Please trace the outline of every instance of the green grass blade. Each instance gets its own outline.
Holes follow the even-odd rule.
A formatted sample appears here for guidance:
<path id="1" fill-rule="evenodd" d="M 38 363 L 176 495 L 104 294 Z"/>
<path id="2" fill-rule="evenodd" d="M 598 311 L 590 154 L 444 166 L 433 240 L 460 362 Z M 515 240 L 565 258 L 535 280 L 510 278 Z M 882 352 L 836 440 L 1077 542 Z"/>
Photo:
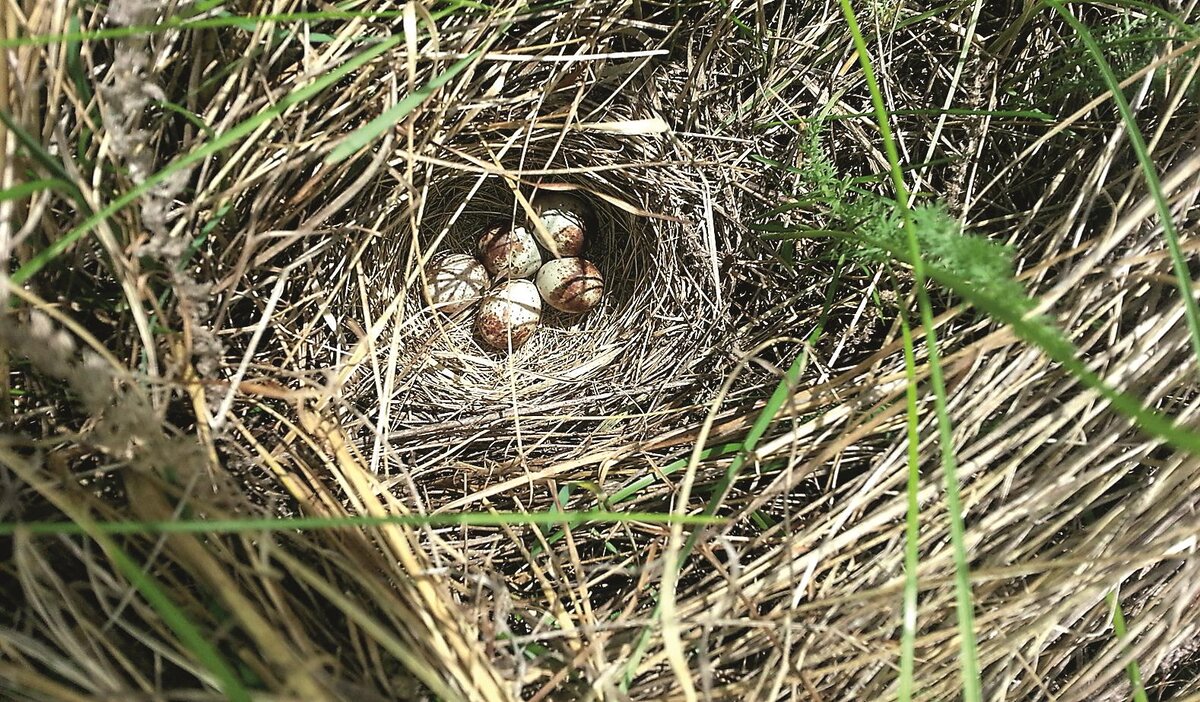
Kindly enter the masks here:
<path id="1" fill-rule="evenodd" d="M 41 143 L 14 121 L 7 112 L 0 111 L 0 119 L 9 131 L 13 133 L 19 143 L 27 152 L 32 159 L 39 164 L 58 180 L 65 182 L 67 186 L 66 190 L 80 207 L 86 212 L 92 212 L 78 187 L 74 185 L 71 177 L 62 163 L 49 152 Z"/>
<path id="2" fill-rule="evenodd" d="M 807 353 L 802 353 L 797 356 L 756 418 L 743 443 L 722 480 L 715 489 L 701 516 L 710 519 L 715 519 L 714 514 L 727 490 L 736 478 L 745 462 L 775 419 L 786 400 L 790 397 L 807 362 Z M 622 690 L 627 690 L 640 663 L 650 639 L 652 627 L 647 625 L 642 631 L 626 663 L 621 685 Z M 700 534 L 698 530 L 692 532 L 680 552 L 679 569 L 683 567 L 693 550 Z M 651 616 L 651 621 L 658 621 L 661 616 L 661 605 L 657 602 Z M 687 466 L 691 459 L 681 459 L 680 469 Z"/>
<path id="3" fill-rule="evenodd" d="M 216 133 L 201 116 L 183 106 L 173 102 L 165 100 L 159 100 L 154 103 L 164 109 L 178 114 L 202 131 L 210 139 L 216 138 Z"/>
<path id="4" fill-rule="evenodd" d="M 1184 305 L 1185 315 L 1190 333 L 1194 357 L 1200 362 L 1200 310 L 1195 299 L 1190 273 L 1180 247 L 1172 213 L 1153 162 L 1130 105 L 1121 88 L 1120 83 L 1089 29 L 1066 9 L 1059 0 L 1045 0 L 1069 25 L 1082 41 L 1098 69 L 1116 104 L 1132 147 L 1135 153 L 1159 215 L 1175 274 L 1177 286 Z"/>
<path id="5" fill-rule="evenodd" d="M 918 394 L 914 342 L 907 316 L 901 311 L 900 316 L 901 328 L 904 345 L 905 370 L 907 379 L 906 396 L 907 465 L 908 469 L 906 492 L 907 500 L 905 542 L 905 575 L 902 605 L 901 655 L 898 699 L 902 702 L 909 702 L 913 699 L 915 668 L 915 646 L 918 610 L 919 522 L 919 487 L 920 479 Z"/>
<path id="6" fill-rule="evenodd" d="M 73 528 L 72 535 L 87 535 L 100 546 L 116 568 L 138 591 L 178 638 L 179 642 L 195 656 L 196 660 L 212 674 L 227 699 L 236 702 L 250 702 L 251 696 L 233 670 L 214 646 L 189 619 L 155 580 L 106 533 L 92 521 L 84 510 L 73 506 L 71 502 L 62 498 L 51 496 L 51 500 L 74 521 L 66 522 Z M 32 484 L 36 471 L 33 465 L 10 449 L 0 446 L 0 464 L 10 469 L 28 484 Z"/>
<path id="7" fill-rule="evenodd" d="M 92 105 L 88 113 L 92 124 L 102 123 L 98 105 L 93 103 L 93 93 L 82 55 L 83 43 L 78 41 L 66 42 L 65 50 L 66 68 L 75 90 L 77 99 L 84 105 Z M 75 152 L 76 159 L 82 166 L 84 170 L 91 170 L 93 164 L 88 154 L 93 132 L 85 119 L 79 126 Z M 80 21 L 78 11 L 69 18 L 68 26 L 73 33 L 79 31 Z"/>
<path id="8" fill-rule="evenodd" d="M 974 615 L 954 446 L 947 405 L 947 395 L 937 348 L 936 330 L 921 263 L 920 246 L 910 210 L 898 149 L 892 137 L 885 104 L 874 73 L 867 47 L 849 0 L 838 0 L 852 36 L 872 101 L 889 164 L 898 204 L 913 261 L 912 270 L 922 324 L 925 328 L 930 376 L 934 397 L 941 457 L 950 523 L 950 533 L 955 565 L 956 609 L 960 639 L 963 698 L 966 702 L 982 702 L 982 688 L 974 626 Z"/>
<path id="9" fill-rule="evenodd" d="M 751 426 L 744 440 L 744 445 L 731 462 L 724 476 L 714 488 L 702 513 L 703 516 L 712 518 L 718 510 L 730 488 L 737 479 L 746 462 L 753 454 L 759 442 L 776 419 L 787 400 L 793 396 L 800 377 L 807 365 L 808 357 L 807 351 L 801 351 L 789 367 Z M 685 566 L 703 532 L 698 529 L 690 533 L 680 553 L 678 564 L 681 571 Z"/>
<path id="10" fill-rule="evenodd" d="M 632 498 L 642 491 L 660 480 L 659 475 L 668 476 L 685 468 L 689 462 L 689 458 L 685 457 L 672 462 L 662 468 L 655 474 L 643 476 L 614 493 L 609 499 L 608 504 L 615 505 L 628 500 Z M 700 455 L 701 460 L 707 460 L 713 457 L 728 455 L 742 450 L 743 445 L 740 441 L 707 448 Z"/>
<path id="11" fill-rule="evenodd" d="M 57 178 L 41 179 L 20 183 L 7 189 L 0 191 L 0 201 L 25 198 L 35 193 L 45 190 L 57 190 L 70 191 L 73 186 L 68 182 Z"/>
<path id="12" fill-rule="evenodd" d="M 67 72 L 71 78 L 79 98 L 84 105 L 91 102 L 93 93 L 82 58 L 82 41 L 75 40 L 67 42 L 66 55 Z M 79 16 L 76 14 L 71 16 L 68 25 L 74 34 L 79 32 L 80 22 Z"/>
<path id="13" fill-rule="evenodd" d="M 72 31 L 60 34 L 46 34 L 0 39 L 0 49 L 4 49 L 28 46 L 42 46 L 66 42 L 101 41 L 156 34 L 174 30 L 193 30 L 231 28 L 254 29 L 258 24 L 273 23 L 314 22 L 349 19 L 394 19 L 403 15 L 401 10 L 387 11 L 319 11 L 250 15 L 225 15 L 196 19 L 192 17 L 172 17 L 155 24 L 122 26 L 89 31 Z"/>
<path id="14" fill-rule="evenodd" d="M 800 376 L 807 365 L 808 355 L 806 351 L 802 351 L 791 364 L 756 418 L 745 438 L 743 447 L 734 458 L 720 482 L 716 485 L 702 514 L 710 517 L 716 513 L 726 494 L 739 475 L 747 460 L 753 455 L 758 443 L 778 416 L 785 403 L 794 394 Z M 695 530 L 689 537 L 680 555 L 680 569 L 686 563 L 701 532 Z"/>
<path id="15" fill-rule="evenodd" d="M 120 534 L 180 534 L 235 533 L 253 531 L 311 530 L 392 525 L 436 526 L 565 525 L 575 526 L 590 523 L 626 523 L 665 524 L 675 522 L 692 525 L 709 525 L 723 523 L 721 518 L 705 515 L 679 515 L 655 512 L 615 512 L 599 511 L 553 511 L 529 513 L 509 512 L 467 513 L 449 513 L 425 515 L 361 516 L 334 518 L 262 518 L 195 520 L 91 522 L 87 530 L 73 522 L 0 522 L 0 536 L 9 536 L 19 531 L 35 535 L 77 535 L 85 533 Z"/>
<path id="16" fill-rule="evenodd" d="M 1114 633 L 1119 641 L 1125 642 L 1127 638 L 1127 631 L 1122 609 L 1116 592 L 1110 592 L 1105 598 L 1112 612 Z M 1133 692 L 1133 702 L 1148 702 L 1148 697 L 1143 684 L 1138 662 L 1134 659 L 1129 662 L 1126 669 L 1127 675 L 1130 681 Z"/>
<path id="17" fill-rule="evenodd" d="M 52 260 L 60 255 L 76 241 L 100 223 L 133 202 L 169 177 L 237 143 L 263 124 L 277 118 L 293 107 L 302 103 L 403 41 L 403 35 L 394 35 L 365 50 L 306 85 L 296 89 L 270 107 L 243 121 L 151 175 L 144 182 L 118 197 L 100 211 L 93 214 L 32 258 L 11 276 L 12 283 L 19 285 L 28 280 Z M 12 121 L 0 113 L 7 123 Z"/>
<path id="18" fill-rule="evenodd" d="M 156 582 L 141 570 L 138 564 L 113 541 L 101 533 L 90 533 L 92 537 L 103 546 L 110 559 L 117 568 L 137 589 L 184 645 L 217 679 L 224 694 L 232 702 L 250 702 L 252 697 L 218 651 Z"/>
<path id="19" fill-rule="evenodd" d="M 480 54 L 482 50 L 476 50 L 453 64 L 447 70 L 436 76 L 425 85 L 405 96 L 393 106 L 349 134 L 326 157 L 326 163 L 336 163 L 346 159 L 367 145 L 373 142 L 428 99 L 439 89 L 468 67 Z"/>

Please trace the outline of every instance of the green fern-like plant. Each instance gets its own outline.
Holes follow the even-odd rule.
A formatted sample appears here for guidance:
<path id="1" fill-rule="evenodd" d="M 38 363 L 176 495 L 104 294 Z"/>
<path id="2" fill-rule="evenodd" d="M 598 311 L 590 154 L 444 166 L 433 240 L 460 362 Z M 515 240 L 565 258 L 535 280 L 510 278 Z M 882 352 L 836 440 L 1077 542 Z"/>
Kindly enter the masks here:
<path id="1" fill-rule="evenodd" d="M 907 246 L 901 218 L 894 201 L 854 187 L 849 178 L 839 174 L 824 145 L 824 123 L 815 120 L 806 124 L 806 136 L 801 145 L 802 166 L 797 170 L 805 191 L 804 200 L 817 204 L 827 213 L 831 230 L 842 231 L 852 256 L 877 263 L 895 262 L 893 253 Z M 1014 314 L 1024 314 L 1034 307 L 1034 301 L 1015 278 L 1012 248 L 984 237 L 965 232 L 959 222 L 948 214 L 943 204 L 936 202 L 927 202 L 911 207 L 910 215 L 924 259 L 929 263 L 956 276 L 978 290 L 1010 303 Z"/>

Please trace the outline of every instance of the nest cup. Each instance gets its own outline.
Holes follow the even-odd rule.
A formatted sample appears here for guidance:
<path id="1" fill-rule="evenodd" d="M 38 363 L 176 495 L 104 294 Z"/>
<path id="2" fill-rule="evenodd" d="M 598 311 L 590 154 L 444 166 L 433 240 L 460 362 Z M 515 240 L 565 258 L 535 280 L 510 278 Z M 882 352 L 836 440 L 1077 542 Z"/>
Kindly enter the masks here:
<path id="1" fill-rule="evenodd" d="M 430 310 L 424 295 L 421 270 L 427 262 L 455 253 L 475 254 L 479 237 L 496 222 L 528 226 L 528 218 L 505 179 L 495 175 L 435 177 L 416 233 L 404 216 L 376 242 L 366 261 L 380 285 L 372 297 L 373 314 L 378 317 L 395 298 L 403 299 L 402 308 L 377 346 L 383 368 L 394 338 L 398 356 L 396 385 L 389 398 L 379 398 L 379 384 L 366 377 L 347 393 L 361 411 L 370 415 L 380 401 L 391 401 L 394 448 L 420 451 L 440 444 L 435 436 L 455 445 L 461 457 L 501 459 L 511 453 L 516 415 L 526 444 L 543 432 L 563 437 L 567 445 L 557 441 L 538 444 L 556 457 L 587 450 L 606 437 L 624 442 L 660 427 L 683 388 L 694 388 L 695 361 L 714 333 L 710 303 L 715 280 L 705 262 L 680 188 L 652 188 L 618 173 L 601 178 L 580 177 L 553 181 L 585 201 L 594 212 L 583 255 L 598 266 L 605 278 L 605 295 L 599 306 L 581 315 L 565 314 L 543 303 L 541 324 L 533 337 L 512 352 L 494 350 L 481 341 L 474 323 L 478 305 L 451 317 Z M 534 195 L 536 182 L 521 186 L 526 199 Z M 463 427 L 479 429 L 474 436 Z"/>

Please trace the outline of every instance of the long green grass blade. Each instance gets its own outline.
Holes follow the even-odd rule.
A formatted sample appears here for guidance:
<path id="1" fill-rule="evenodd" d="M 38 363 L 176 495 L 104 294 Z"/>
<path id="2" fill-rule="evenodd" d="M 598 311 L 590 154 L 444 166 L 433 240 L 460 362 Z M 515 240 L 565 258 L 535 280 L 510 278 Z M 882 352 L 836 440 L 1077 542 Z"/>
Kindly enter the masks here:
<path id="1" fill-rule="evenodd" d="M 743 443 L 722 480 L 714 490 L 701 516 L 711 520 L 724 495 L 739 473 L 742 467 L 777 416 L 784 404 L 794 391 L 800 375 L 807 363 L 807 353 L 802 353 L 797 356 L 756 418 Z M 647 626 L 642 631 L 626 663 L 621 685 L 623 690 L 627 689 L 649 643 L 652 628 Z M 693 531 L 681 550 L 679 560 L 680 569 L 686 563 L 700 535 L 700 531 Z M 657 603 L 651 616 L 651 621 L 658 621 L 661 615 L 661 605 Z M 680 468 L 688 466 L 689 459 L 683 459 Z"/>
<path id="2" fill-rule="evenodd" d="M 213 139 L 217 137 L 216 133 L 201 116 L 183 106 L 173 102 L 165 100 L 160 100 L 155 103 L 162 108 L 180 115 L 203 132 L 208 138 Z"/>
<path id="3" fill-rule="evenodd" d="M 905 575 L 902 608 L 900 677 L 898 683 L 898 697 L 901 702 L 910 702 L 913 698 L 915 675 L 915 646 L 918 611 L 919 521 L 919 494 L 920 484 L 918 384 L 916 374 L 915 349 L 911 329 L 906 316 L 902 310 L 900 317 L 907 380 L 906 393 L 907 475 L 906 495 L 907 501 L 905 543 Z"/>
<path id="4" fill-rule="evenodd" d="M 111 560 L 124 577 L 130 581 L 176 635 L 181 643 L 216 677 L 225 696 L 232 702 L 249 702 L 253 698 L 215 647 L 192 623 L 181 609 L 177 607 L 166 592 L 151 578 L 117 544 L 102 533 L 90 534 L 104 547 Z"/>
<path id="5" fill-rule="evenodd" d="M 44 147 L 41 143 L 14 121 L 8 113 L 0 110 L 0 120 L 16 138 L 18 143 L 22 146 L 33 160 L 39 164 L 58 180 L 66 183 L 66 191 L 84 212 L 91 212 L 90 208 L 79 189 L 74 185 L 71 177 L 61 162 Z"/>
<path id="6" fill-rule="evenodd" d="M 1112 612 L 1114 633 L 1119 641 L 1125 642 L 1127 638 L 1127 629 L 1119 599 L 1116 592 L 1110 592 L 1105 598 Z M 1127 675 L 1130 681 L 1133 692 L 1133 702 L 1148 702 L 1148 697 L 1144 687 L 1138 662 L 1134 659 L 1129 662 L 1126 669 Z"/>
<path id="7" fill-rule="evenodd" d="M 721 518 L 705 515 L 675 515 L 671 513 L 590 511 L 554 511 L 535 513 L 504 512 L 486 513 L 451 513 L 424 515 L 398 515 L 381 517 L 359 516 L 336 518 L 267 518 L 155 521 L 92 522 L 87 530 L 72 522 L 0 522 L 0 536 L 9 536 L 19 531 L 36 535 L 76 535 L 94 532 L 106 534 L 225 533 L 260 531 L 309 530 L 395 525 L 434 526 L 566 525 L 580 525 L 590 523 L 630 523 L 665 524 L 675 522 L 692 525 L 709 525 L 723 523 Z"/>
<path id="8" fill-rule="evenodd" d="M 53 500 L 73 521 L 65 523 L 72 527 L 71 534 L 88 536 L 100 545 L 117 570 L 132 584 L 175 634 L 180 642 L 213 676 L 226 698 L 234 702 L 248 702 L 253 698 L 220 653 L 171 599 L 158 583 L 101 528 L 87 516 L 86 511 L 74 507 L 67 500 Z M 34 466 L 10 449 L 0 445 L 0 463 L 29 483 L 36 473 Z"/>
<path id="9" fill-rule="evenodd" d="M 630 499 L 648 487 L 660 481 L 660 475 L 665 477 L 684 469 L 689 463 L 689 458 L 683 457 L 661 468 L 655 474 L 643 476 L 614 493 L 608 500 L 608 505 L 615 505 Z M 713 457 L 728 455 L 742 450 L 744 445 L 740 442 L 733 442 L 705 449 L 700 456 L 701 460 L 706 460 Z"/>
<path id="10" fill-rule="evenodd" d="M 18 285 L 26 281 L 98 224 L 132 203 L 171 176 L 237 143 L 263 124 L 277 118 L 293 107 L 304 102 L 403 41 L 403 35 L 394 35 L 365 50 L 306 85 L 296 89 L 268 108 L 245 120 L 151 175 L 142 183 L 117 198 L 37 254 L 11 276 L 11 281 Z"/>
<path id="11" fill-rule="evenodd" d="M 872 101 L 889 164 L 898 204 L 913 261 L 912 270 L 922 324 L 925 329 L 930 376 L 934 397 L 942 465 L 950 523 L 950 533 L 955 564 L 956 609 L 960 639 L 963 698 L 966 702 L 982 702 L 982 689 L 974 624 L 974 614 L 957 473 L 957 466 L 947 405 L 947 394 L 938 353 L 936 329 L 933 323 L 932 308 L 925 285 L 919 241 L 910 210 L 898 149 L 892 137 L 885 104 L 875 76 L 867 47 L 849 0 L 838 0 L 852 36 Z"/>
<path id="12" fill-rule="evenodd" d="M 72 187 L 70 183 L 61 179 L 54 178 L 52 179 L 41 179 L 20 183 L 0 192 L 0 201 L 4 201 L 23 198 L 44 190 L 58 190 L 69 191 Z"/>
<path id="13" fill-rule="evenodd" d="M 447 70 L 436 76 L 425 85 L 405 96 L 393 106 L 346 136 L 326 157 L 326 162 L 335 163 L 344 160 L 381 136 L 427 100 L 437 91 L 465 69 L 480 55 L 481 50 L 473 52 L 451 65 Z"/>
<path id="14" fill-rule="evenodd" d="M 787 400 L 794 395 L 800 376 L 807 365 L 808 355 L 806 351 L 802 351 L 791 364 L 756 418 L 745 438 L 743 447 L 733 459 L 721 480 L 714 488 L 702 514 L 708 516 L 714 515 L 722 503 L 726 494 L 739 475 L 746 462 L 753 454 L 759 442 L 776 419 Z M 691 534 L 680 555 L 680 568 L 685 564 L 693 549 L 701 532 L 697 531 Z"/>
<path id="15" fill-rule="evenodd" d="M 1119 412 L 1131 420 L 1137 427 L 1174 447 L 1191 453 L 1200 454 L 1200 432 L 1192 431 L 1178 426 L 1167 417 L 1144 407 L 1137 399 L 1110 386 L 1078 358 L 1076 347 L 1047 321 L 1038 317 L 1028 317 L 1008 299 L 1004 299 L 971 283 L 961 276 L 932 264 L 927 260 L 921 263 L 927 277 L 993 318 L 1011 327 L 1019 338 L 1038 347 L 1044 353 L 1062 366 L 1086 387 L 1100 394 Z M 855 233 L 849 236 L 863 245 L 874 246 L 886 250 L 892 257 L 911 266 L 908 252 L 898 249 L 879 239 Z"/>
<path id="16" fill-rule="evenodd" d="M 201 18 L 171 17 L 155 24 L 122 26 L 88 31 L 74 31 L 58 34 L 46 34 L 0 39 L 0 49 L 28 46 L 41 46 L 67 42 L 97 41 L 119 39 L 161 33 L 173 30 L 193 30 L 231 28 L 253 29 L 256 25 L 270 23 L 315 22 L 350 19 L 393 19 L 402 16 L 401 10 L 381 11 L 340 11 L 339 10 L 250 15 L 225 15 Z"/>
<path id="17" fill-rule="evenodd" d="M 1157 171 L 1130 105 L 1121 88 L 1120 83 L 1091 32 L 1084 24 L 1068 11 L 1059 0 L 1045 0 L 1069 25 L 1085 46 L 1113 97 L 1144 176 L 1147 187 L 1156 205 L 1174 270 L 1178 289 L 1184 305 L 1185 315 L 1190 333 L 1194 357 L 1200 364 L 1200 309 L 1196 301 L 1189 269 L 1180 247 L 1173 216 L 1166 195 L 1163 191 Z"/>

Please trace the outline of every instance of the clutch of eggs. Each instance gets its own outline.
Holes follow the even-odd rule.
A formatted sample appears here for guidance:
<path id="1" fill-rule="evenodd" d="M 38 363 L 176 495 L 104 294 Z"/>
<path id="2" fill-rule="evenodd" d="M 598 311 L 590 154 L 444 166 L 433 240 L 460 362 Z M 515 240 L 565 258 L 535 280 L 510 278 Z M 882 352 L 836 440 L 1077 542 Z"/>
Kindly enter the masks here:
<path id="1" fill-rule="evenodd" d="M 573 257 L 581 255 L 587 236 L 587 224 L 591 217 L 590 210 L 583 200 L 573 195 L 554 191 L 541 191 L 533 198 L 532 205 L 545 231 L 544 235 L 535 225 L 530 224 L 552 256 L 559 257 Z"/>
<path id="2" fill-rule="evenodd" d="M 517 348 L 524 344 L 535 333 L 541 317 L 541 301 L 538 290 L 534 283 L 523 279 L 511 279 L 502 282 L 484 296 L 476 316 L 476 326 L 483 341 L 493 348 L 504 350 Z"/>
<path id="3" fill-rule="evenodd" d="M 450 254 L 430 263 L 426 268 L 426 278 L 425 295 L 430 307 L 451 316 L 463 311 L 481 299 L 491 284 L 490 277 L 482 264 L 469 255 L 463 254 Z"/>

